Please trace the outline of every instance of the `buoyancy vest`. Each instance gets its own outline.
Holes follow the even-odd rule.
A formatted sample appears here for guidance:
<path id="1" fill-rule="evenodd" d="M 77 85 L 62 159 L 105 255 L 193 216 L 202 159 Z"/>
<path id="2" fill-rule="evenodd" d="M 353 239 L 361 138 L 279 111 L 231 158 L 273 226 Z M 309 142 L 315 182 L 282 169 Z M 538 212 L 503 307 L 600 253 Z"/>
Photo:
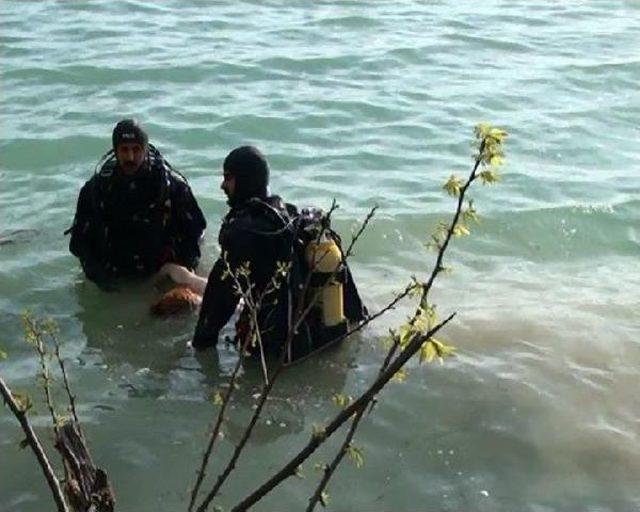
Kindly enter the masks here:
<path id="1" fill-rule="evenodd" d="M 147 163 L 134 176 L 125 176 L 116 172 L 117 161 L 113 152 L 108 153 L 101 161 L 92 180 L 91 194 L 95 217 L 99 228 L 99 244 L 107 262 L 109 272 L 119 276 L 150 273 L 157 270 L 168 256 L 170 241 L 168 237 L 168 223 L 171 216 L 170 173 L 172 169 L 156 148 L 150 144 Z"/>

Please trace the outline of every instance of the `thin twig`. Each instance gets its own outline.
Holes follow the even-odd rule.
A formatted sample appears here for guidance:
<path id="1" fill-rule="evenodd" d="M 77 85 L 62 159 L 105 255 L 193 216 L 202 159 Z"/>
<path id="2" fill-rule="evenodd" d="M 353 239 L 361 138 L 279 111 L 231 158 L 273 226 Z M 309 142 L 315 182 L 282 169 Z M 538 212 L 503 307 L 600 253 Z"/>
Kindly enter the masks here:
<path id="1" fill-rule="evenodd" d="M 53 399 L 51 392 L 51 379 L 47 362 L 46 363 L 47 351 L 42 336 L 41 329 L 36 320 L 27 315 L 25 318 L 25 327 L 28 332 L 27 336 L 33 338 L 33 346 L 38 355 L 41 369 L 42 385 L 48 410 L 50 414 L 56 439 L 59 434 L 58 418 L 55 409 Z"/>
<path id="2" fill-rule="evenodd" d="M 374 314 L 367 316 L 367 318 L 331 341 L 330 344 L 336 343 L 344 339 L 361 330 L 373 321 L 380 317 L 397 306 L 399 302 L 400 302 L 414 291 L 418 285 L 414 283 L 409 283 L 403 291 L 397 294 L 391 302 Z"/>
<path id="3" fill-rule="evenodd" d="M 263 390 L 261 394 L 255 410 L 250 421 L 245 430 L 242 437 L 235 448 L 233 454 L 226 467 L 218 477 L 214 486 L 197 509 L 197 512 L 204 512 L 207 508 L 233 470 L 238 459 L 245 447 L 255 426 L 275 382 L 278 376 L 284 367 L 284 365 L 280 364 L 269 381 L 263 384 Z"/>
<path id="4" fill-rule="evenodd" d="M 13 414 L 20 424 L 22 429 L 26 436 L 26 440 L 34 453 L 43 472 L 54 498 L 58 512 L 70 512 L 66 504 L 61 486 L 39 440 L 32 427 L 27 417 L 26 412 L 15 400 L 11 391 L 1 376 L 0 378 L 0 393 L 3 397 L 5 402 L 9 407 Z"/>
<path id="5" fill-rule="evenodd" d="M 483 139 L 480 145 L 478 154 L 473 169 L 458 195 L 458 200 L 456 210 L 453 218 L 447 230 L 445 239 L 439 248 L 435 264 L 432 272 L 427 282 L 423 287 L 421 302 L 426 300 L 428 294 L 436 278 L 443 270 L 442 263 L 445 253 L 461 214 L 466 192 L 472 183 L 476 178 L 476 173 L 482 161 L 482 156 L 486 143 L 486 139 Z"/>
<path id="6" fill-rule="evenodd" d="M 322 499 L 322 494 L 338 466 L 341 462 L 346 454 L 361 420 L 367 408 L 368 407 L 364 406 L 358 410 L 353 419 L 349 431 L 342 444 L 331 463 L 324 468 L 323 476 L 309 502 L 306 512 L 312 512 L 317 504 Z M 397 349 L 400 345 L 398 336 L 394 336 L 393 343 L 387 353 L 379 371 L 379 375 L 386 369 Z M 375 396 L 370 400 L 371 408 L 375 402 Z"/>
<path id="7" fill-rule="evenodd" d="M 347 258 L 351 256 L 352 251 L 356 243 L 363 233 L 374 216 L 379 206 L 375 204 L 368 213 L 357 232 L 353 235 L 350 244 L 344 254 L 343 261 L 346 261 Z"/>
<path id="8" fill-rule="evenodd" d="M 243 361 L 246 346 L 241 348 L 239 356 L 230 378 L 228 387 L 223 398 L 222 403 L 213 428 L 210 434 L 207 446 L 203 454 L 201 464 L 197 472 L 196 481 L 191 493 L 188 511 L 192 512 L 200 488 L 206 474 L 206 469 L 208 465 L 211 454 L 212 454 L 215 442 L 218 438 L 228 403 L 235 388 L 235 382 Z"/>
<path id="9" fill-rule="evenodd" d="M 432 328 L 425 335 L 415 335 L 397 357 L 366 391 L 357 399 L 335 416 L 322 432 L 313 434 L 307 445 L 292 458 L 275 474 L 233 508 L 231 512 L 239 512 L 247 510 L 258 501 L 270 492 L 284 480 L 293 475 L 301 464 L 343 424 L 361 408 L 366 406 L 372 399 L 388 382 L 397 372 L 420 348 L 423 342 L 430 338 L 455 317 L 454 313 Z"/>
<path id="10" fill-rule="evenodd" d="M 436 260 L 428 281 L 423 284 L 420 304 L 426 302 L 430 290 L 437 276 L 442 270 L 442 263 L 446 250 L 451 239 L 461 213 L 466 191 L 475 178 L 477 170 L 480 164 L 485 143 L 484 140 L 480 146 L 479 153 L 472 170 L 466 182 L 460 191 L 456 209 L 453 219 L 448 227 L 445 239 L 440 246 Z M 320 500 L 323 492 L 332 476 L 345 455 L 365 411 L 364 407 L 356 413 L 349 431 L 343 443 L 331 463 L 325 467 L 323 477 L 311 498 L 306 512 L 312 512 L 315 507 Z M 383 363 L 381 371 L 385 369 L 399 344 L 399 339 L 394 336 L 394 343 Z M 415 322 L 419 313 L 419 308 L 409 322 L 412 326 Z M 404 292 L 408 294 L 414 287 L 408 287 Z M 370 411 L 375 403 L 372 398 Z M 398 297 L 402 297 L 401 293 Z"/>
<path id="11" fill-rule="evenodd" d="M 257 313 L 261 307 L 264 297 L 277 289 L 276 285 L 266 288 L 256 300 L 251 293 L 252 287 L 250 281 L 246 289 L 242 286 L 236 273 L 225 258 L 228 273 L 233 279 L 237 289 L 252 315 L 252 331 L 240 348 L 240 354 L 230 380 L 229 387 L 225 395 L 213 429 L 210 435 L 207 447 L 203 455 L 202 462 L 197 474 L 197 480 L 191 493 L 188 511 L 192 512 L 196 501 L 215 442 L 218 437 L 225 411 L 235 387 L 235 382 L 246 351 L 254 333 L 258 336 L 262 368 L 263 368 L 265 386 L 269 391 L 261 393 L 260 401 L 251 421 L 243 437 L 247 439 L 237 445 L 241 448 L 236 450 L 231 460 L 218 478 L 215 485 L 197 510 L 205 510 L 235 466 L 235 463 L 248 439 L 252 429 L 255 424 L 270 390 L 268 374 L 262 341 L 258 325 Z M 274 378 L 279 374 L 279 370 L 271 377 Z"/>
<path id="12" fill-rule="evenodd" d="M 69 407 L 80 434 L 84 437 L 80 424 L 76 410 L 76 396 L 72 393 L 63 359 L 61 356 L 59 343 L 57 337 L 54 332 L 50 332 L 50 337 L 54 345 L 54 352 L 60 368 L 63 378 L 64 387 L 69 401 Z"/>
<path id="13" fill-rule="evenodd" d="M 454 312 L 442 322 L 429 329 L 426 334 L 416 332 L 397 357 L 387 367 L 371 386 L 359 398 L 337 415 L 331 423 L 321 432 L 313 435 L 307 445 L 280 470 L 262 485 L 233 508 L 233 512 L 245 511 L 276 487 L 284 480 L 294 474 L 296 469 L 306 459 L 353 414 L 365 409 L 367 405 L 395 374 L 421 347 L 424 342 L 428 340 L 454 317 Z M 465 193 L 471 184 L 476 178 L 476 172 L 481 163 L 486 142 L 486 138 L 481 142 L 473 170 L 458 195 L 458 201 L 455 214 L 447 230 L 444 241 L 440 244 L 436 261 L 427 282 L 421 283 L 422 291 L 420 304 L 409 323 L 414 324 L 420 312 L 420 307 L 426 302 L 429 293 L 436 278 L 443 269 L 442 264 L 443 258 L 462 211 Z M 416 285 L 412 284 L 392 302 L 393 306 L 414 289 Z M 389 311 L 388 307 L 382 311 Z M 396 351 L 392 346 L 391 351 Z"/>

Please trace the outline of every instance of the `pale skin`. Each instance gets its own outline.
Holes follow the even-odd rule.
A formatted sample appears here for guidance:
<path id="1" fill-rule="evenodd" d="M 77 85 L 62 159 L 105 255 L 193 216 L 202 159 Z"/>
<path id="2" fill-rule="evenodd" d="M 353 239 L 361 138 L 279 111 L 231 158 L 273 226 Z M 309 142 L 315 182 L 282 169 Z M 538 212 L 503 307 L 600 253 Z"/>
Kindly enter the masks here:
<path id="1" fill-rule="evenodd" d="M 200 276 L 183 266 L 173 263 L 167 263 L 162 266 L 157 275 L 159 277 L 168 277 L 174 282 L 185 286 L 198 295 L 203 295 L 207 283 L 207 279 Z M 220 187 L 229 199 L 233 195 L 235 188 L 235 177 L 224 171 L 222 181 Z M 118 149 L 123 145 L 121 144 Z"/>
<path id="2" fill-rule="evenodd" d="M 174 263 L 166 263 L 161 268 L 157 274 L 158 277 L 168 277 L 174 282 L 185 286 L 198 295 L 203 295 L 207 283 L 207 279 L 196 274 L 185 267 Z"/>

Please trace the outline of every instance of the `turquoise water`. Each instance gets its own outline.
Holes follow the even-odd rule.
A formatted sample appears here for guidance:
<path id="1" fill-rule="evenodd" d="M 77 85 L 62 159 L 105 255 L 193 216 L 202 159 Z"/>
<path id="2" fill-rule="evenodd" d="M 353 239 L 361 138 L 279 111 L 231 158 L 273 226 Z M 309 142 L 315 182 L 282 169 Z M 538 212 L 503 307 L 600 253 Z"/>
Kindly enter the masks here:
<path id="1" fill-rule="evenodd" d="M 448 258 L 455 273 L 439 283 L 436 296 L 440 313 L 459 312 L 443 338 L 456 345 L 461 355 L 442 366 L 411 364 L 406 382 L 391 385 L 356 437 L 366 459 L 361 470 L 346 462 L 330 486 L 331 510 L 628 511 L 640 509 L 640 400 L 637 389 L 640 360 L 640 212 L 640 4 L 634 1 L 528 2 L 206 2 L 4 1 L 0 4 L 1 91 L 0 100 L 0 234 L 14 241 L 0 246 L 0 345 L 8 354 L 0 373 L 13 387 L 34 393 L 35 358 L 21 340 L 20 313 L 26 309 L 56 318 L 95 460 L 110 471 L 121 511 L 183 511 L 214 408 L 207 398 L 222 385 L 236 358 L 228 346 L 195 358 L 185 348 L 196 318 L 156 321 L 146 311 L 157 292 L 149 283 L 106 296 L 84 280 L 62 233 L 72 220 L 78 190 L 110 143 L 110 129 L 122 116 L 135 115 L 147 126 L 151 139 L 190 180 L 209 223 L 201 272 L 207 272 L 217 254 L 216 233 L 226 208 L 219 185 L 221 161 L 231 148 L 249 142 L 262 148 L 272 165 L 272 190 L 301 205 L 340 203 L 335 225 L 345 236 L 374 203 L 381 209 L 353 258 L 353 272 L 372 311 L 384 305 L 412 274 L 423 274 L 434 258 L 420 246 L 436 222 L 454 208 L 439 186 L 451 173 L 469 170 L 471 130 L 477 121 L 489 121 L 509 130 L 508 161 L 500 186 L 477 188 L 472 194 L 483 220 L 471 237 L 456 243 Z M 307 440 L 313 424 L 323 423 L 335 412 L 329 398 L 335 391 L 355 395 L 375 374 L 382 356 L 379 340 L 410 311 L 409 302 L 337 350 L 287 371 L 219 503 L 230 507 Z M 32 455 L 16 447 L 23 435 L 5 408 L 0 413 L 0 509 L 7 512 L 52 510 L 52 502 Z M 260 376 L 255 368 L 246 368 L 213 469 L 220 468 L 252 407 Z M 318 477 L 312 466 L 333 456 L 325 449 L 304 466 L 305 479 L 288 482 L 256 510 L 301 510 Z M 43 406 L 32 417 L 44 437 L 47 418 Z"/>

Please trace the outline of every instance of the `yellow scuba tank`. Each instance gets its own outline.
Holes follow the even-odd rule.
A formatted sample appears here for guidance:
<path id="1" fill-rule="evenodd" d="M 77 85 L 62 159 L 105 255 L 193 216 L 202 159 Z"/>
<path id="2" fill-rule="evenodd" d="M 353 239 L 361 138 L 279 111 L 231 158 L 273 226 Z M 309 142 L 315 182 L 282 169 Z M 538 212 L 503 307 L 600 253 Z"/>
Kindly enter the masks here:
<path id="1" fill-rule="evenodd" d="M 315 300 L 315 306 L 321 314 L 322 323 L 327 327 L 332 327 L 345 322 L 343 298 L 343 285 L 339 279 L 339 269 L 342 264 L 342 255 L 338 246 L 325 229 L 320 238 L 309 242 L 305 249 L 305 258 L 309 269 L 313 274 L 311 282 L 310 295 L 311 300 Z"/>

